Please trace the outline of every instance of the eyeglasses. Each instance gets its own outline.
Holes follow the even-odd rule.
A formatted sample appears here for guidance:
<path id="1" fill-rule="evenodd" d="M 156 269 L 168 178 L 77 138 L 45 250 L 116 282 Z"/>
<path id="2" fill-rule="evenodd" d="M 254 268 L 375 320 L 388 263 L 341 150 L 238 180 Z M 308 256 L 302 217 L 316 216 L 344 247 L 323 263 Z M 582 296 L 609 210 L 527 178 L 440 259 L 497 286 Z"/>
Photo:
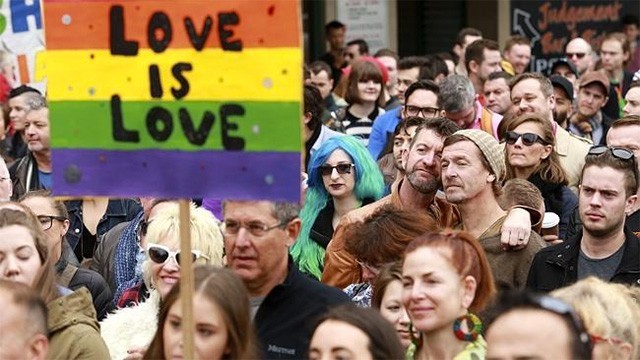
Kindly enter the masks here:
<path id="1" fill-rule="evenodd" d="M 519 138 L 522 138 L 522 143 L 526 146 L 531 146 L 537 142 L 544 145 L 548 145 L 550 144 L 540 136 L 536 134 L 532 133 L 525 133 L 521 134 L 513 131 L 507 131 L 504 138 L 507 144 L 512 145 L 516 143 Z"/>
<path id="2" fill-rule="evenodd" d="M 585 52 L 580 52 L 572 53 L 568 52 L 566 53 L 565 53 L 567 58 L 571 58 L 576 57 L 579 59 L 585 58 L 586 54 Z"/>
<path id="3" fill-rule="evenodd" d="M 351 168 L 355 166 L 354 164 L 338 164 L 334 166 L 333 166 L 326 164 L 319 167 L 320 172 L 322 176 L 328 176 L 332 174 L 334 168 L 335 169 L 336 169 L 338 173 L 342 175 L 351 173 Z"/>
<path id="4" fill-rule="evenodd" d="M 588 353 L 591 353 L 592 342 L 590 342 L 591 338 L 585 329 L 580 318 L 569 304 L 559 299 L 544 295 L 531 295 L 530 300 L 541 309 L 546 310 L 559 315 L 569 321 L 570 325 L 578 336 L 581 344 L 585 347 L 585 351 L 588 347 Z"/>
<path id="5" fill-rule="evenodd" d="M 66 218 L 61 216 L 43 215 L 38 215 L 37 218 L 42 228 L 42 230 L 48 230 L 52 227 L 53 221 L 54 220 L 63 221 L 68 219 Z"/>
<path id="6" fill-rule="evenodd" d="M 171 251 L 168 247 L 156 244 L 150 243 L 147 247 L 147 253 L 151 261 L 157 264 L 165 264 L 172 257 L 176 263 L 180 265 L 181 263 L 181 251 Z M 201 257 L 207 259 L 209 258 L 197 250 L 191 250 L 191 254 L 192 262 L 194 262 Z"/>
<path id="7" fill-rule="evenodd" d="M 268 231 L 281 227 L 287 224 L 291 220 L 287 221 L 280 222 L 272 226 L 269 226 L 263 223 L 259 222 L 250 222 L 246 224 L 239 222 L 230 220 L 226 220 L 221 226 L 223 234 L 229 236 L 233 236 L 238 234 L 241 228 L 245 228 L 251 235 L 258 237 L 264 236 Z"/>
<path id="8" fill-rule="evenodd" d="M 440 110 L 439 108 L 431 107 L 422 107 L 411 105 L 405 105 L 404 109 L 405 109 L 407 115 L 412 116 L 417 116 L 421 115 L 426 118 L 427 117 L 435 117 L 438 113 Z"/>

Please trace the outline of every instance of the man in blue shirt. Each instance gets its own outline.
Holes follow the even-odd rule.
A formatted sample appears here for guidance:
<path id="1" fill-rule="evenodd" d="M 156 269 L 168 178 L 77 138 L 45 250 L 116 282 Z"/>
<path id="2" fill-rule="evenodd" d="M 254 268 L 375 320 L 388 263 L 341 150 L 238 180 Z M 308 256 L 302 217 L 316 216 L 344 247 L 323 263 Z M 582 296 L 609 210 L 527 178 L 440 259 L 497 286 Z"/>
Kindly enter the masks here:
<path id="1" fill-rule="evenodd" d="M 383 152 L 392 137 L 396 127 L 400 120 L 410 116 L 418 116 L 426 119 L 436 117 L 441 115 L 441 111 L 437 106 L 439 91 L 439 86 L 430 80 L 421 80 L 410 85 L 405 92 L 405 98 L 404 105 L 386 113 L 377 118 L 373 125 L 371 134 L 369 139 L 368 150 L 374 159 L 378 159 Z"/>

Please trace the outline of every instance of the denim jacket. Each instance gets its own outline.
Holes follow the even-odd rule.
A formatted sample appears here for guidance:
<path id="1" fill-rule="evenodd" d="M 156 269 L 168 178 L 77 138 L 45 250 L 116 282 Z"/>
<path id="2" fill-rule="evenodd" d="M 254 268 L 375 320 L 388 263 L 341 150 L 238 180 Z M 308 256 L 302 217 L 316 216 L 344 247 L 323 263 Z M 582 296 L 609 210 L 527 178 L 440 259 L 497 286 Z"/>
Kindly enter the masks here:
<path id="1" fill-rule="evenodd" d="M 98 223 L 96 233 L 97 241 L 100 241 L 102 236 L 109 230 L 116 225 L 122 222 L 131 221 L 142 209 L 141 205 L 136 200 L 130 199 L 110 199 L 105 213 Z M 66 239 L 73 250 L 77 246 L 82 235 L 84 225 L 83 224 L 82 200 L 74 200 L 65 202 L 69 215 L 70 226 L 66 235 Z"/>

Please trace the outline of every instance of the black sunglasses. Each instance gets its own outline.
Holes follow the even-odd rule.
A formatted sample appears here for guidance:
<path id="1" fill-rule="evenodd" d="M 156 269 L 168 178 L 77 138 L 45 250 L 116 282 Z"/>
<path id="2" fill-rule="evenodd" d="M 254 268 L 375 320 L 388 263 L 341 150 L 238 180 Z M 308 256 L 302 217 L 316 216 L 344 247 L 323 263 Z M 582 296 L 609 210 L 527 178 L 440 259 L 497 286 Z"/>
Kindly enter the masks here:
<path id="1" fill-rule="evenodd" d="M 634 153 L 631 151 L 624 148 L 614 147 L 609 147 L 605 145 L 596 145 L 598 146 L 593 146 L 588 150 L 588 155 L 599 155 L 603 154 L 609 150 L 610 150 L 613 156 L 619 159 L 624 160 L 630 160 L 634 158 Z"/>
<path id="2" fill-rule="evenodd" d="M 337 170 L 338 174 L 342 174 L 342 175 L 351 173 L 351 168 L 355 166 L 354 164 L 338 164 L 334 166 L 328 165 L 326 165 L 326 164 L 319 167 L 320 172 L 322 176 L 328 176 L 332 174 L 334 168 L 335 169 Z"/>
<path id="3" fill-rule="evenodd" d="M 522 137 L 522 143 L 526 146 L 531 146 L 537 142 L 543 145 L 551 145 L 537 134 L 531 133 L 525 133 L 521 134 L 513 131 L 507 131 L 504 138 L 507 144 L 512 145 L 516 143 L 518 139 Z"/>
<path id="4" fill-rule="evenodd" d="M 609 147 L 605 145 L 597 145 L 590 148 L 587 155 L 598 156 L 610 151 L 613 156 L 618 159 L 626 161 L 631 161 L 633 164 L 633 171 L 636 182 L 636 188 L 638 185 L 637 162 L 633 152 L 627 149 L 618 147 Z"/>

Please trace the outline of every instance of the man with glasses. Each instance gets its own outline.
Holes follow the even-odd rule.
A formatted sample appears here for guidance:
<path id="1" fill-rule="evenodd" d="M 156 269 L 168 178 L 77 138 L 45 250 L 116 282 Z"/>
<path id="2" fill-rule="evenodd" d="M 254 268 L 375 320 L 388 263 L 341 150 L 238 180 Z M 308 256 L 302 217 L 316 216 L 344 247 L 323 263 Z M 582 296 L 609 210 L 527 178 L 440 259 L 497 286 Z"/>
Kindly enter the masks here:
<path id="1" fill-rule="evenodd" d="M 440 94 L 438 98 L 438 107 L 444 112 L 444 116 L 455 123 L 462 129 L 480 129 L 490 134 L 498 140 L 497 128 L 502 119 L 502 115 L 497 114 L 490 111 L 483 107 L 478 98 L 472 82 L 467 77 L 459 75 L 450 75 L 440 85 Z"/>
<path id="2" fill-rule="evenodd" d="M 585 161 L 579 193 L 579 214 L 584 226 L 576 235 L 564 242 L 541 250 L 534 258 L 526 286 L 538 291 L 549 291 L 566 286 L 590 276 L 595 276 L 605 281 L 636 285 L 640 285 L 640 241 L 626 225 L 625 215 L 634 209 L 637 200 L 638 184 L 638 166 L 633 152 L 622 148 L 611 148 L 604 146 L 595 146 L 590 149 Z"/>
<path id="3" fill-rule="evenodd" d="M 374 159 L 378 159 L 392 137 L 400 120 L 410 117 L 421 117 L 425 119 L 433 118 L 441 115 L 441 112 L 437 104 L 439 92 L 439 86 L 430 80 L 420 80 L 410 85 L 406 91 L 403 106 L 388 112 L 378 117 L 374 122 L 368 145 L 368 150 Z"/>
<path id="4" fill-rule="evenodd" d="M 587 41 L 580 37 L 576 37 L 570 41 L 566 46 L 565 51 L 565 55 L 568 60 L 573 63 L 577 70 L 580 75 L 589 70 L 593 70 L 594 64 L 593 53 L 591 45 Z"/>
<path id="5" fill-rule="evenodd" d="M 492 316 L 486 333 L 487 347 L 487 359 L 548 359 L 559 360 L 582 359 L 591 359 L 591 349 L 590 338 L 583 325 L 581 320 L 570 305 L 561 300 L 548 296 L 535 295 L 527 292 L 513 292 L 502 294 L 494 306 L 489 312 Z"/>
<path id="6" fill-rule="evenodd" d="M 298 216 L 299 208 L 297 204 L 265 201 L 226 201 L 223 205 L 223 231 L 228 267 L 242 279 L 250 295 L 252 315 L 264 358 L 298 359 L 306 356 L 311 335 L 308 322 L 326 312 L 330 306 L 350 301 L 340 290 L 328 287 L 310 279 L 300 272 L 289 255 L 289 250 L 298 236 L 302 224 Z"/>

